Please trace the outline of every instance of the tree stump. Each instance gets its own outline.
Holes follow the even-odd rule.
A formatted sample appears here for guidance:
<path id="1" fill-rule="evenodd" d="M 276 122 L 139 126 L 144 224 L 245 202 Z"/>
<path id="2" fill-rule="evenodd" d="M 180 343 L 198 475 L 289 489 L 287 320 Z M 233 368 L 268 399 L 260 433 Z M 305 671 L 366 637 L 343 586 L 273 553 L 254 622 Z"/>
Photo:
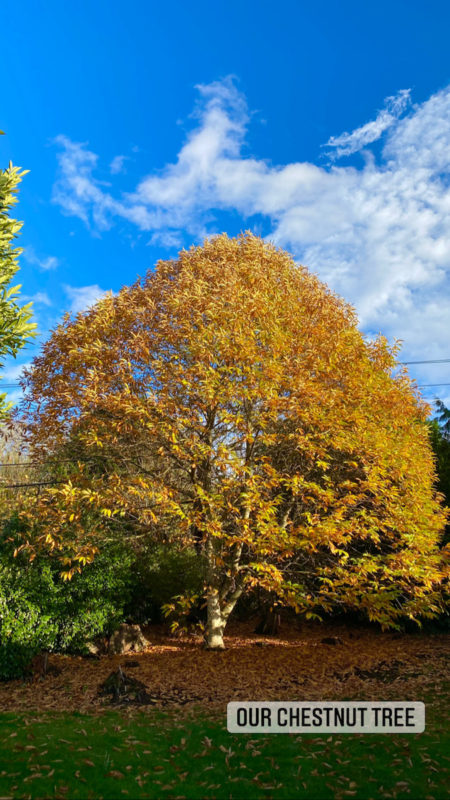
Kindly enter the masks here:
<path id="1" fill-rule="evenodd" d="M 122 654 L 130 652 L 139 652 L 149 647 L 150 643 L 143 634 L 139 625 L 132 625 L 124 623 L 119 626 L 119 629 L 110 637 L 108 649 L 109 654 Z"/>
<path id="2" fill-rule="evenodd" d="M 146 685 L 140 681 L 129 676 L 123 672 L 120 666 L 117 670 L 111 672 L 107 679 L 98 687 L 98 696 L 106 696 L 110 695 L 112 704 L 129 703 L 143 705 L 155 704 L 156 701 L 148 695 Z"/>
<path id="3" fill-rule="evenodd" d="M 85 645 L 89 655 L 98 658 L 102 655 L 106 655 L 108 651 L 108 639 L 105 637 L 98 637 L 94 639 L 87 641 Z"/>

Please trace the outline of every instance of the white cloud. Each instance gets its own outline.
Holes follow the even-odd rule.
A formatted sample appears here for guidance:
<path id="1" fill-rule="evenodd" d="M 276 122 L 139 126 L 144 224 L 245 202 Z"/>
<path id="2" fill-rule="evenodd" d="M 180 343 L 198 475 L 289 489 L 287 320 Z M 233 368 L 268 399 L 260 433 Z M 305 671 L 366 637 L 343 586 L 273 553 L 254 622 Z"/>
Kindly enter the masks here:
<path id="1" fill-rule="evenodd" d="M 6 383 L 16 383 L 21 375 L 24 369 L 30 367 L 31 363 L 29 360 L 25 363 L 17 363 L 11 355 L 6 362 L 1 374 L 2 381 Z M 0 384 L 0 392 L 1 390 L 1 382 Z"/>
<path id="2" fill-rule="evenodd" d="M 442 358 L 449 354 L 448 333 L 445 314 L 449 309 L 450 229 L 450 87 L 438 92 L 420 105 L 409 106 L 409 89 L 387 99 L 385 109 L 369 124 L 329 141 L 339 155 L 350 154 L 383 136 L 381 155 L 368 157 L 359 167 L 334 165 L 323 166 L 301 161 L 278 166 L 242 153 L 250 117 L 245 101 L 232 79 L 198 86 L 199 101 L 194 111 L 195 124 L 174 161 L 159 172 L 144 177 L 133 191 L 117 199 L 93 176 L 98 157 L 81 145 L 59 136 L 61 171 L 54 197 L 66 213 L 77 215 L 94 229 L 112 225 L 115 217 L 130 220 L 138 229 L 152 231 L 153 242 L 176 247 L 173 237 L 181 232 L 195 242 L 215 228 L 214 212 L 240 213 L 243 228 L 250 227 L 245 219 L 257 214 L 256 227 L 263 218 L 272 226 L 269 238 L 290 251 L 356 307 L 364 330 L 405 340 L 405 355 Z M 423 382 L 433 382 L 425 372 Z"/>
<path id="3" fill-rule="evenodd" d="M 19 363 L 12 356 L 8 356 L 5 360 L 5 364 L 1 372 L 0 389 L 0 393 L 6 393 L 7 397 L 7 402 L 12 402 L 13 406 L 17 404 L 23 399 L 23 393 L 21 389 L 18 385 L 18 381 L 22 375 L 23 370 L 31 367 L 31 360 L 25 362 Z"/>
<path id="4" fill-rule="evenodd" d="M 153 245 L 158 245 L 168 249 L 181 248 L 183 241 L 182 231 L 162 230 L 152 234 L 148 244 Z"/>
<path id="5" fill-rule="evenodd" d="M 124 155 L 118 155 L 114 157 L 109 166 L 111 174 L 118 174 L 124 171 L 124 164 L 128 157 Z"/>
<path id="6" fill-rule="evenodd" d="M 328 153 L 332 158 L 336 158 L 357 152 L 367 145 L 377 141 L 387 129 L 393 126 L 396 121 L 406 109 L 410 101 L 410 97 L 411 89 L 401 90 L 394 96 L 385 99 L 385 108 L 380 111 L 375 120 L 371 121 L 349 133 L 346 132 L 338 136 L 332 136 L 324 146 L 332 147 L 336 148 L 335 153 Z"/>
<path id="7" fill-rule="evenodd" d="M 33 247 L 32 246 L 28 246 L 23 249 L 23 256 L 27 262 L 33 265 L 37 266 L 41 269 L 45 271 L 56 269 L 60 264 L 59 260 L 54 256 L 49 256 L 42 258 L 38 257 Z"/>
<path id="8" fill-rule="evenodd" d="M 89 209 L 92 215 L 93 229 L 108 229 L 107 214 L 109 210 L 114 211 L 115 204 L 111 197 L 105 193 L 100 182 L 94 179 L 92 173 L 97 163 L 98 156 L 86 149 L 85 144 L 72 142 L 66 136 L 60 135 L 53 141 L 62 148 L 58 155 L 60 177 L 53 186 L 52 200 L 60 206 L 65 214 L 69 216 L 77 216 L 89 226 Z"/>
<path id="9" fill-rule="evenodd" d="M 52 303 L 46 292 L 38 292 L 33 295 L 20 295 L 20 300 L 24 302 L 32 302 L 36 305 L 40 305 L 51 306 Z"/>
<path id="10" fill-rule="evenodd" d="M 72 314 L 76 314 L 81 311 L 84 311 L 104 297 L 108 292 L 97 285 L 93 285 L 80 287 L 75 287 L 68 285 L 63 286 L 65 292 L 71 301 L 70 311 Z"/>

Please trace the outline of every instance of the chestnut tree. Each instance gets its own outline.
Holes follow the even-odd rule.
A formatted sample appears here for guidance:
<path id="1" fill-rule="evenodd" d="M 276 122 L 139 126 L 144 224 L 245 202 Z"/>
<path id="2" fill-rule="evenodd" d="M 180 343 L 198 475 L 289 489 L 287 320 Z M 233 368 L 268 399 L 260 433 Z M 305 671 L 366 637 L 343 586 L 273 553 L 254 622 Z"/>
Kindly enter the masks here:
<path id="1" fill-rule="evenodd" d="M 446 576 L 444 553 L 437 547 L 447 516 L 433 488 L 434 464 L 425 421 L 430 412 L 404 370 L 396 366 L 396 350 L 381 337 L 367 342 L 359 331 L 355 311 L 287 253 L 247 232 L 234 239 L 222 234 L 181 252 L 176 260 L 160 261 L 153 272 L 74 318 L 65 316 L 25 375 L 23 417 L 32 454 L 44 462 L 72 449 L 70 467 L 61 463 L 60 483 L 43 491 L 30 510 L 26 548 L 45 546 L 60 552 L 67 578 L 93 557 L 111 535 L 160 538 L 177 546 L 195 546 L 204 566 L 204 582 L 207 605 L 206 646 L 222 649 L 225 626 L 240 595 L 258 585 L 286 604 L 310 616 L 339 607 L 363 609 L 369 618 L 389 627 L 405 613 L 413 618 L 439 611 L 440 587 Z"/>

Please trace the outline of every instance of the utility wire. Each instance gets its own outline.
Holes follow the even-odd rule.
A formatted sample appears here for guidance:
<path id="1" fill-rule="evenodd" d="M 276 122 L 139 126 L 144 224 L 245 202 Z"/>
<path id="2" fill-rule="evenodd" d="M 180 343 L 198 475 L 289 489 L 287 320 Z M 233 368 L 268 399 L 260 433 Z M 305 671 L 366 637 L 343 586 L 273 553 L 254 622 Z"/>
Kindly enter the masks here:
<path id="1" fill-rule="evenodd" d="M 431 364 L 440 363 L 450 363 L 450 358 L 445 358 L 443 359 L 434 359 L 414 361 L 398 362 L 397 363 L 399 366 L 408 365 Z M 0 380 L 0 388 L 21 388 L 21 384 L 15 383 L 2 383 Z"/>
<path id="2" fill-rule="evenodd" d="M 429 364 L 442 363 L 450 363 L 450 358 L 446 358 L 442 359 L 434 359 L 413 361 L 397 362 L 398 366 L 411 365 Z M 21 384 L 15 383 L 17 384 L 12 383 L 8 384 L 0 382 L 0 388 L 21 388 Z M 438 385 L 445 385 L 443 384 L 435 384 Z"/>
<path id="3" fill-rule="evenodd" d="M 449 386 L 450 383 L 444 382 L 442 383 L 436 383 L 430 384 L 418 385 L 417 388 L 425 388 L 439 386 Z M 399 362 L 399 364 L 404 364 L 404 365 L 408 364 L 431 363 L 442 363 L 440 362 L 433 362 L 430 361 L 426 362 Z M 10 386 L 0 383 L 0 388 L 13 388 L 12 385 Z M 450 359 L 448 361 L 450 364 Z"/>
<path id="4" fill-rule="evenodd" d="M 398 362 L 399 365 L 411 365 L 422 364 L 443 363 L 450 363 L 450 357 L 445 359 L 426 360 L 420 361 L 419 361 Z"/>
<path id="5" fill-rule="evenodd" d="M 416 365 L 425 364 L 450 363 L 450 357 L 445 359 L 436 359 L 416 361 L 398 362 L 398 366 Z M 428 388 L 438 386 L 449 386 L 450 383 L 443 382 L 445 383 L 436 383 L 430 384 L 418 385 L 417 388 Z M 22 388 L 20 384 L 8 384 L 0 382 L 0 390 L 3 388 Z"/>
<path id="6" fill-rule="evenodd" d="M 52 461 L 38 462 L 10 462 L 0 463 L 0 467 L 19 466 L 23 467 L 30 466 L 41 467 L 49 465 L 58 465 L 62 463 L 70 463 L 79 462 L 84 463 L 97 462 L 98 458 L 92 457 L 83 459 L 69 458 L 63 458 L 56 460 Z"/>
<path id="7" fill-rule="evenodd" d="M 61 484 L 66 482 L 62 480 L 57 481 L 46 481 L 29 483 L 15 484 L 4 485 L 0 484 L 0 489 L 14 489 L 31 487 L 36 486 L 40 486 Z"/>

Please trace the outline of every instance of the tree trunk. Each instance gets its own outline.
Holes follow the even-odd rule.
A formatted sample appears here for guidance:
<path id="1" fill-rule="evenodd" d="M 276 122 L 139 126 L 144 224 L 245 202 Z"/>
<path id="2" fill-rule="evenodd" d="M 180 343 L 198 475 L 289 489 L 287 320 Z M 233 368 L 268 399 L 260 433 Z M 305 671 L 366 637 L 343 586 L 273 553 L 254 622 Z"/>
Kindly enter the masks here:
<path id="1" fill-rule="evenodd" d="M 220 605 L 219 593 L 217 589 L 209 587 L 207 595 L 207 616 L 206 639 L 206 648 L 212 650 L 223 650 L 225 647 L 223 640 L 223 633 L 225 625 Z"/>
<path id="2" fill-rule="evenodd" d="M 217 541 L 210 535 L 206 542 L 205 550 L 206 560 L 207 607 L 207 623 L 205 637 L 206 649 L 224 650 L 223 633 L 225 623 L 223 619 L 220 601 L 219 586 L 219 578 L 218 569 L 216 561 L 217 551 Z"/>

